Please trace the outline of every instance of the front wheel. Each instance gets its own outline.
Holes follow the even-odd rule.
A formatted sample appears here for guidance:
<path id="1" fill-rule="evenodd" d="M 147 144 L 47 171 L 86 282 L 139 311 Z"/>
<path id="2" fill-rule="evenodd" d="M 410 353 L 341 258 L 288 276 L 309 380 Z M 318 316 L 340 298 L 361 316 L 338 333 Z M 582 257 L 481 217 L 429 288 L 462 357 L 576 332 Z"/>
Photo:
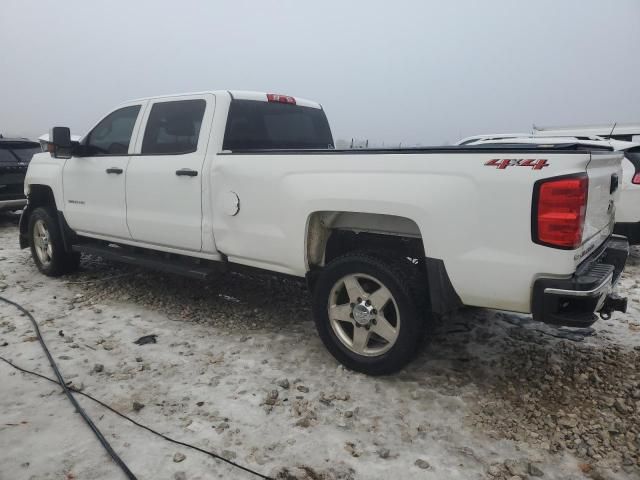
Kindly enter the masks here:
<path id="1" fill-rule="evenodd" d="M 401 258 L 395 259 L 368 253 L 354 253 L 338 258 L 327 265 L 318 279 L 314 293 L 314 316 L 317 329 L 324 344 L 337 360 L 352 370 L 372 375 L 381 375 L 398 371 L 412 359 L 422 339 L 429 313 L 426 309 L 426 302 L 420 301 L 420 295 L 427 295 L 426 288 L 421 292 L 415 287 L 416 277 L 408 270 L 415 267 Z"/>
<path id="2" fill-rule="evenodd" d="M 39 271 L 45 275 L 55 277 L 72 271 L 78 268 L 80 257 L 78 253 L 70 253 L 65 250 L 59 224 L 55 216 L 50 210 L 41 207 L 35 209 L 31 214 L 29 218 L 29 240 L 32 257 Z"/>

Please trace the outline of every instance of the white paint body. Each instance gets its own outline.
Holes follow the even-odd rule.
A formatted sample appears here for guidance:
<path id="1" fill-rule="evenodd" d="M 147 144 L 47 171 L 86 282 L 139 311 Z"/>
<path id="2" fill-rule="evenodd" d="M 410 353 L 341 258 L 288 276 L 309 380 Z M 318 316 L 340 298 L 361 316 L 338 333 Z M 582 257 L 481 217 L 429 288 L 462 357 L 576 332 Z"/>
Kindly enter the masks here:
<path id="1" fill-rule="evenodd" d="M 498 153 L 461 151 L 373 152 L 256 153 L 244 154 L 221 151 L 231 96 L 226 90 L 198 94 L 142 99 L 124 105 L 141 105 L 128 154 L 116 157 L 56 159 L 44 152 L 33 157 L 25 181 L 27 195 L 33 184 L 51 186 L 58 207 L 73 230 L 84 236 L 202 258 L 228 261 L 303 277 L 309 269 L 307 233 L 310 218 L 316 212 L 354 212 L 390 215 L 408 219 L 417 225 L 427 256 L 443 260 L 453 286 L 464 304 L 530 313 L 532 283 L 540 276 L 570 277 L 584 256 L 611 234 L 612 220 L 609 191 L 611 174 L 620 172 L 620 153 L 579 151 L 528 154 L 528 158 L 546 158 L 548 166 L 540 170 L 515 166 L 503 170 L 484 165 Z M 583 245 L 575 250 L 561 250 L 534 244 L 531 238 L 532 191 L 536 180 L 586 171 L 589 177 L 589 194 Z M 203 98 L 207 103 L 196 153 L 182 155 L 145 157 L 140 154 L 145 123 L 152 103 L 182 98 Z M 234 97 L 266 101 L 265 93 L 233 92 Z M 199 170 L 197 177 L 176 177 L 175 170 L 186 167 Z M 126 174 L 115 176 L 105 174 L 105 167 L 121 167 Z M 297 99 L 297 104 L 320 108 L 315 102 Z M 500 158 L 508 158 L 508 151 L 501 151 Z M 69 203 L 80 198 L 85 204 Z"/>
<path id="2" fill-rule="evenodd" d="M 524 134 L 478 135 L 460 140 L 458 144 L 474 145 L 491 144 L 502 144 L 525 143 L 540 144 L 552 142 L 574 142 L 586 144 L 610 146 L 617 151 L 623 152 L 630 148 L 637 147 L 640 143 L 609 139 L 593 136 L 587 141 L 571 136 L 552 136 L 548 131 L 543 131 L 533 136 L 528 136 Z M 633 184 L 632 180 L 636 171 L 634 166 L 628 158 L 624 157 L 622 161 L 622 176 L 620 196 L 616 204 L 616 222 L 635 223 L 640 222 L 640 184 Z M 583 135 L 589 133 L 588 129 Z"/>

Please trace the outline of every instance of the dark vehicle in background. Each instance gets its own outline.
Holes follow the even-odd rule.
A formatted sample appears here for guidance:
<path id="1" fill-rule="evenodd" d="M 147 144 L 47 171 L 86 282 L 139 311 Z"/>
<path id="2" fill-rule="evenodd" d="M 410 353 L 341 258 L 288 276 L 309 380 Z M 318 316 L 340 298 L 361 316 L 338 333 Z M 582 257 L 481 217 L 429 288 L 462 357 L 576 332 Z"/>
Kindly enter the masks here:
<path id="1" fill-rule="evenodd" d="M 24 195 L 24 180 L 28 165 L 33 155 L 41 151 L 40 143 L 29 140 L 25 138 L 4 138 L 0 137 L 0 212 L 6 211 L 19 210 L 23 208 L 26 203 L 26 199 Z"/>

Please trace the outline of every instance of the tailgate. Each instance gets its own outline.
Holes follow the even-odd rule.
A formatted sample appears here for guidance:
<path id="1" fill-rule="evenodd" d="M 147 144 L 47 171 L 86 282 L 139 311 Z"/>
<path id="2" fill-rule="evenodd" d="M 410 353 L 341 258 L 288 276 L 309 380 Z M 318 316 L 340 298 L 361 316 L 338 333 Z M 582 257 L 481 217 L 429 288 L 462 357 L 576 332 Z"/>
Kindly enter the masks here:
<path id="1" fill-rule="evenodd" d="M 612 232 L 615 215 L 615 203 L 619 197 L 622 180 L 622 169 L 621 164 L 623 157 L 622 152 L 609 152 L 591 151 L 591 159 L 587 165 L 587 171 L 589 182 L 587 205 L 583 235 L 583 252 L 587 253 L 601 244 Z"/>

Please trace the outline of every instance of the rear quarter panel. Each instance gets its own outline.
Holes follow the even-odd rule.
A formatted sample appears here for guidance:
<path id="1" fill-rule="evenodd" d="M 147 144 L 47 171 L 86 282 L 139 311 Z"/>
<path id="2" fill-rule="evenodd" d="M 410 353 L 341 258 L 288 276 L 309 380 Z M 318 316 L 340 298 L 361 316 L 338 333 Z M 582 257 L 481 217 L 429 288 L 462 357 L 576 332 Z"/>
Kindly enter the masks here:
<path id="1" fill-rule="evenodd" d="M 533 185 L 538 179 L 585 171 L 590 155 L 585 152 L 530 154 L 525 158 L 546 159 L 547 166 L 538 170 L 528 167 L 514 166 L 503 169 L 485 165 L 489 160 L 509 157 L 508 151 L 499 153 L 365 153 L 217 154 L 210 173 L 213 196 L 213 228 L 218 248 L 232 261 L 301 276 L 307 271 L 305 248 L 306 230 L 309 216 L 316 211 L 349 211 L 395 215 L 412 219 L 419 226 L 427 256 L 443 260 L 455 289 L 465 304 L 525 312 L 529 312 L 532 282 L 539 275 L 572 275 L 576 264 L 575 251 L 557 250 L 534 244 L 531 239 L 531 209 Z M 228 216 L 222 208 L 227 192 L 235 192 L 240 200 L 240 212 L 235 216 Z"/>

